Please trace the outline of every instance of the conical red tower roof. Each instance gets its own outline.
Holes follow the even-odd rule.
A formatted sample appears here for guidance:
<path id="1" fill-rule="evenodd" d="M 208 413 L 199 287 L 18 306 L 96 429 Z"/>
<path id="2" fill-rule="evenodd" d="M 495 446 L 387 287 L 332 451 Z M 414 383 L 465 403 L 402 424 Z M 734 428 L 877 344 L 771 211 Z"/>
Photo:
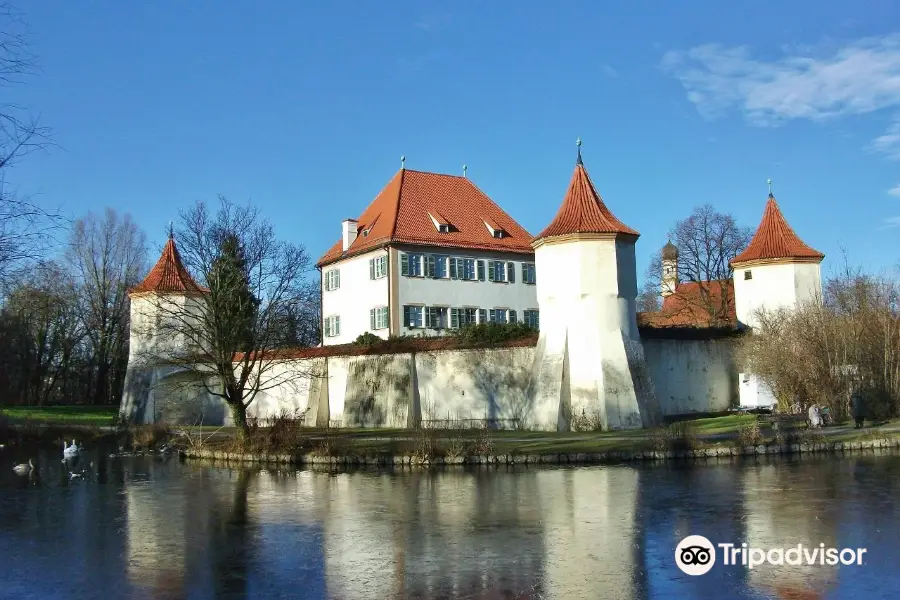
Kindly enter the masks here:
<path id="1" fill-rule="evenodd" d="M 131 289 L 128 293 L 133 294 L 149 292 L 194 294 L 209 291 L 196 283 L 184 266 L 172 236 L 167 242 L 158 261 L 145 278 L 142 283 Z"/>
<path id="2" fill-rule="evenodd" d="M 554 219 L 534 240 L 535 242 L 543 238 L 582 233 L 609 234 L 624 234 L 637 237 L 639 233 L 618 220 L 607 207 L 597 192 L 582 162 L 579 151 L 577 164 L 562 204 Z"/>
<path id="3" fill-rule="evenodd" d="M 825 255 L 808 246 L 800 239 L 787 222 L 779 208 L 774 196 L 770 194 L 768 198 L 762 219 L 758 228 L 748 247 L 741 253 L 731 260 L 732 265 L 760 260 L 795 259 L 816 260 L 821 261 Z"/>

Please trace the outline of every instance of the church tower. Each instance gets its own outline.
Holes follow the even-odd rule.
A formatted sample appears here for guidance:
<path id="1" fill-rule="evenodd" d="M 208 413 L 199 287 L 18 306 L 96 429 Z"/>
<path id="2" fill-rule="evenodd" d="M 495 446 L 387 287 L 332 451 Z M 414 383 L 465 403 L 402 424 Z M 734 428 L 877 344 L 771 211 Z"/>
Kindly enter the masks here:
<path id="1" fill-rule="evenodd" d="M 824 255 L 804 243 L 787 223 L 772 193 L 770 180 L 770 191 L 759 227 L 747 248 L 732 260 L 736 312 L 739 323 L 751 328 L 757 325 L 757 311 L 794 307 L 804 303 L 820 300 L 822 292 L 820 268 Z"/>
<path id="2" fill-rule="evenodd" d="M 556 217 L 534 240 L 538 300 L 540 311 L 540 334 L 535 354 L 533 381 L 535 425 L 542 429 L 569 431 L 573 417 L 599 415 L 603 429 L 636 428 L 653 424 L 658 417 L 658 409 L 636 324 L 636 305 L 637 287 L 635 247 L 639 234 L 616 218 L 600 198 L 583 164 L 579 139 L 577 161 L 571 181 Z"/>
<path id="3" fill-rule="evenodd" d="M 660 293 L 663 298 L 667 297 L 675 293 L 678 283 L 678 261 L 679 255 L 678 248 L 670 241 L 661 249 L 661 288 Z"/>

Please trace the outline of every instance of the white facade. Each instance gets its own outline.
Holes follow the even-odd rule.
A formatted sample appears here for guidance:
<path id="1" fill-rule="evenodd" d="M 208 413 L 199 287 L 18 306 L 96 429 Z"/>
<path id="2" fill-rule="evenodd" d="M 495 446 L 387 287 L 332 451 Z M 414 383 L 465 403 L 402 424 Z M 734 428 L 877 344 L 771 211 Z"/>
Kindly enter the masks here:
<path id="1" fill-rule="evenodd" d="M 735 305 L 738 321 L 742 324 L 752 328 L 758 324 L 757 311 L 772 311 L 781 308 L 793 308 L 805 303 L 814 302 L 821 300 L 821 278 L 819 261 L 804 262 L 782 260 L 777 261 L 739 264 L 734 266 L 734 281 Z"/>
<path id="2" fill-rule="evenodd" d="M 429 247 L 400 247 L 378 249 L 322 267 L 323 344 L 328 345 L 352 343 L 359 335 L 368 332 L 383 338 L 393 335 L 439 335 L 469 323 L 496 322 L 527 322 L 536 327 L 539 322 L 533 258 L 527 254 Z"/>
<path id="3" fill-rule="evenodd" d="M 572 416 L 598 414 L 605 429 L 639 428 L 656 418 L 655 398 L 636 323 L 636 297 L 637 293 L 634 242 L 611 234 L 596 234 L 546 241 L 536 248 L 536 267 L 541 276 L 538 293 L 541 312 L 540 334 L 534 365 L 536 418 L 543 428 L 568 430 Z"/>
<path id="4" fill-rule="evenodd" d="M 782 259 L 773 261 L 760 261 L 734 265 L 735 308 L 738 322 L 751 328 L 758 326 L 760 313 L 795 308 L 807 303 L 821 301 L 822 293 L 820 267 L 820 260 L 802 261 Z M 768 408 L 777 405 L 777 399 L 770 387 L 755 374 L 742 372 L 739 376 L 740 406 L 745 409 Z"/>
<path id="5" fill-rule="evenodd" d="M 322 295 L 323 345 L 330 345 L 351 343 L 361 334 L 367 331 L 386 339 L 389 333 L 388 328 L 371 329 L 370 310 L 389 306 L 389 266 L 386 270 L 381 268 L 388 260 L 388 253 L 386 249 L 377 249 L 372 251 L 336 262 L 322 268 Z M 373 274 L 373 261 L 378 262 L 379 269 Z M 337 332 L 331 325 L 337 317 Z M 333 286 L 336 279 L 337 287 Z"/>

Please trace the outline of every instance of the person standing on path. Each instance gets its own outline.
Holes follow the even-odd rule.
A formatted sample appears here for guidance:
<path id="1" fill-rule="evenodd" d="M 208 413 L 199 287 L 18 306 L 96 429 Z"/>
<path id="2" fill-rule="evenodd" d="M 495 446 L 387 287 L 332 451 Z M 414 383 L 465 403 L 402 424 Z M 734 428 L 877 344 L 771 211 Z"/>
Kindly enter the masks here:
<path id="1" fill-rule="evenodd" d="M 862 428 L 864 423 L 864 400 L 859 388 L 855 386 L 851 394 L 850 402 L 851 414 L 855 421 L 855 428 Z"/>

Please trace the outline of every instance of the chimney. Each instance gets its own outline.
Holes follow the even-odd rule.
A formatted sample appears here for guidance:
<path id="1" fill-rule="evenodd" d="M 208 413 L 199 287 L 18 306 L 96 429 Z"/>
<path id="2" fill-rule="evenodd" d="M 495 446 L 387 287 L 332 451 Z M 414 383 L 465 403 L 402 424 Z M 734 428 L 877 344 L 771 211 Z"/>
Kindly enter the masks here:
<path id="1" fill-rule="evenodd" d="M 358 234 L 358 222 L 354 219 L 345 219 L 342 223 L 342 251 L 346 252 L 350 246 L 355 240 Z"/>

